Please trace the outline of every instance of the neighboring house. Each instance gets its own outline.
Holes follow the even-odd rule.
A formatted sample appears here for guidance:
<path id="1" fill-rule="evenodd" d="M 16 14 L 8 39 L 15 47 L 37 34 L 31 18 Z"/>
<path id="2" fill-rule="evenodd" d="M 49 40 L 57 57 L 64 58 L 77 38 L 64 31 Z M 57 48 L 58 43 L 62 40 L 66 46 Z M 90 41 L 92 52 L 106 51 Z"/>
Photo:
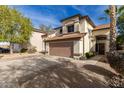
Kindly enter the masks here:
<path id="1" fill-rule="evenodd" d="M 95 52 L 99 54 L 105 54 L 109 49 L 109 33 L 110 25 L 108 24 L 97 26 L 95 26 L 95 25 L 91 19 L 90 20 L 89 16 L 82 16 L 79 14 L 61 20 L 62 26 L 54 29 L 56 31 L 50 35 L 46 36 L 48 37 L 44 39 L 45 48 L 44 50 L 50 55 L 60 56 L 69 57 L 78 57 L 83 55 L 87 52 L 91 51 Z"/>
<path id="2" fill-rule="evenodd" d="M 35 47 L 37 51 L 38 52 L 45 51 L 42 49 L 45 49 L 44 46 L 45 48 L 44 44 L 45 46 L 43 39 L 46 35 L 48 33 L 38 30 L 40 29 L 34 29 L 34 31 L 33 31 L 29 41 L 29 43 L 20 44 L 16 44 L 16 42 L 13 47 L 13 51 L 16 52 L 20 52 L 22 48 L 26 48 L 26 49 L 31 46 Z M 0 42 L 0 48 L 9 49 L 10 43 L 8 42 Z"/>
<path id="3" fill-rule="evenodd" d="M 44 35 L 45 37 L 47 33 L 39 30 L 37 29 L 36 29 L 32 32 L 32 36 L 31 36 L 29 41 L 32 46 L 36 47 L 37 52 L 38 52 L 44 51 L 45 47 L 44 49 L 45 46 L 43 45 L 45 45 L 43 41 Z"/>

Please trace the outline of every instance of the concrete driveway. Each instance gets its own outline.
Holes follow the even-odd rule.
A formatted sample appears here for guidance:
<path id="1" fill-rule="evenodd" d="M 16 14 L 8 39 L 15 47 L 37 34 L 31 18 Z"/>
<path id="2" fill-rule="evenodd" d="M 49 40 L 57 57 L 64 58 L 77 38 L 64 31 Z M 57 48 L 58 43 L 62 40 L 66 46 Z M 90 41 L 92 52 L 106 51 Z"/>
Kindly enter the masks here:
<path id="1" fill-rule="evenodd" d="M 50 66 L 60 64 L 60 63 L 54 60 L 45 58 L 43 57 L 40 56 L 42 55 L 36 55 L 34 56 L 26 57 L 19 59 L 21 58 L 17 59 L 1 60 L 0 63 L 0 87 L 20 87 L 19 84 L 20 80 L 21 82 L 23 81 L 19 78 L 24 77 L 28 75 L 32 75 L 37 74 L 37 72 Z"/>
<path id="2" fill-rule="evenodd" d="M 13 60 L 1 60 L 0 63 L 0 87 L 42 87 L 74 87 L 78 88 L 81 87 L 109 87 L 107 83 L 107 81 L 115 72 L 110 68 L 108 64 L 104 63 L 98 62 L 95 60 L 88 60 L 84 61 L 74 60 L 67 60 L 60 58 L 48 57 L 50 56 L 35 55 L 35 56 Z"/>

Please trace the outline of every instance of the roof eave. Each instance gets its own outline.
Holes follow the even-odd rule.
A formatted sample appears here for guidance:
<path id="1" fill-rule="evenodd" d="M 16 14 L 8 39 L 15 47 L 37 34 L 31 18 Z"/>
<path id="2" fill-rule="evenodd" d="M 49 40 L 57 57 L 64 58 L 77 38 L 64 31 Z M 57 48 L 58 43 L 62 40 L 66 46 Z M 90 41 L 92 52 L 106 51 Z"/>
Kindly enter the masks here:
<path id="1" fill-rule="evenodd" d="M 44 42 L 54 41 L 63 40 L 67 40 L 79 38 L 83 37 L 87 34 L 85 33 L 80 33 L 80 36 L 75 37 L 71 37 L 61 38 L 56 38 L 54 37 L 43 41 L 46 41 Z"/>
<path id="2" fill-rule="evenodd" d="M 108 28 L 104 28 L 93 30 L 94 31 L 102 30 L 109 29 L 110 29 L 110 27 L 106 27 Z"/>

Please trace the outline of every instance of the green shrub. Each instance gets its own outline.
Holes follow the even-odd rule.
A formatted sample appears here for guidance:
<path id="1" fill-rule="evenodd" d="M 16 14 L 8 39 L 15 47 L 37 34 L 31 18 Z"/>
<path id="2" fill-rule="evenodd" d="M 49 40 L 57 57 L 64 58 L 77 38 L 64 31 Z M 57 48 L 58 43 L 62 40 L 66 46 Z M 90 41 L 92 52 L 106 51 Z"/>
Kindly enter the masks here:
<path id="1" fill-rule="evenodd" d="M 23 53 L 27 52 L 27 49 L 26 48 L 22 48 L 20 52 Z"/>
<path id="2" fill-rule="evenodd" d="M 87 59 L 92 57 L 96 55 L 92 52 L 86 52 L 85 55 Z"/>

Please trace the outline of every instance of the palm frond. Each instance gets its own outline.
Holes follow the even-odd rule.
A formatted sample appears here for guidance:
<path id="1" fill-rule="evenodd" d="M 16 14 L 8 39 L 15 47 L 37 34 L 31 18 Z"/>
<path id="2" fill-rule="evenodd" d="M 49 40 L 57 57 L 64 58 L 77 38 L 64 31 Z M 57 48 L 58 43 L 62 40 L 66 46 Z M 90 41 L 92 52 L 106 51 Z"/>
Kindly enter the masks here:
<path id="1" fill-rule="evenodd" d="M 124 13 L 124 5 L 120 6 L 118 9 L 118 13 L 120 14 Z"/>
<path id="2" fill-rule="evenodd" d="M 105 9 L 107 10 L 104 10 L 105 14 L 109 15 L 110 14 L 110 10 L 109 9 Z"/>

